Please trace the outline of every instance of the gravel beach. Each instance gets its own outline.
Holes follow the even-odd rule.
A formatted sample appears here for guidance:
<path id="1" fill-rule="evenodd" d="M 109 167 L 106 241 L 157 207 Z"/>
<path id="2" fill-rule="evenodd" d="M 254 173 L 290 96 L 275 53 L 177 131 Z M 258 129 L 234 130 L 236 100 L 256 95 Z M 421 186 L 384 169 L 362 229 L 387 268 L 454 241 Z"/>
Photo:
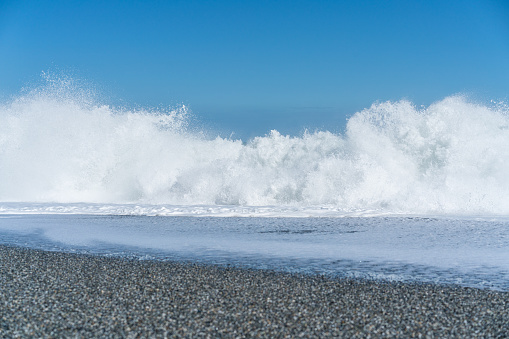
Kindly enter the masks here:
<path id="1" fill-rule="evenodd" d="M 325 278 L 320 276 L 303 276 L 266 271 L 155 261 L 146 261 L 42 251 L 0 245 L 0 338 L 33 337 L 101 337 L 105 338 L 172 337 L 442 337 L 494 337 L 503 338 L 509 336 L 509 293 L 450 286 L 405 284 Z"/>

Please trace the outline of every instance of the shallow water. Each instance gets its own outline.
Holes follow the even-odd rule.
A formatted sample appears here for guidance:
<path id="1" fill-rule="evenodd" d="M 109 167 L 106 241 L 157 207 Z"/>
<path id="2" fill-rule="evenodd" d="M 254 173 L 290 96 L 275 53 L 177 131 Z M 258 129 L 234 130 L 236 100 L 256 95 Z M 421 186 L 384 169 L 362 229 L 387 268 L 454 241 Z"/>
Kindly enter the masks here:
<path id="1" fill-rule="evenodd" d="M 49 250 L 163 260 L 178 260 L 305 273 L 410 282 L 433 282 L 509 291 L 509 221 L 504 219 L 427 217 L 324 217 L 316 218 L 251 217 L 133 216 L 62 214 L 2 214 L 0 218 L 0 243 Z"/>

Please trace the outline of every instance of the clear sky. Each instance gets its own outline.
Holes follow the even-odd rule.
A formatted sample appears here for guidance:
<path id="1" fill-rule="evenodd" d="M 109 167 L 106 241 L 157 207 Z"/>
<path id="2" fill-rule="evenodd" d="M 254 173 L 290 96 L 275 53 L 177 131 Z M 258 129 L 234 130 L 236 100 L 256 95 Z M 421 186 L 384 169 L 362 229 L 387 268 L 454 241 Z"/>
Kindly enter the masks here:
<path id="1" fill-rule="evenodd" d="M 509 1 L 436 0 L 416 1 L 247 1 L 72 1 L 0 0 L 0 97 L 6 98 L 18 92 L 23 86 L 38 79 L 42 71 L 61 72 L 85 79 L 100 88 L 113 104 L 134 105 L 149 107 L 187 104 L 201 122 L 227 135 L 234 130 L 236 136 L 246 138 L 267 133 L 271 129 L 293 134 L 301 132 L 303 128 L 342 131 L 347 117 L 377 101 L 408 99 L 419 105 L 426 105 L 452 94 L 465 93 L 477 100 L 507 99 L 509 95 Z"/>

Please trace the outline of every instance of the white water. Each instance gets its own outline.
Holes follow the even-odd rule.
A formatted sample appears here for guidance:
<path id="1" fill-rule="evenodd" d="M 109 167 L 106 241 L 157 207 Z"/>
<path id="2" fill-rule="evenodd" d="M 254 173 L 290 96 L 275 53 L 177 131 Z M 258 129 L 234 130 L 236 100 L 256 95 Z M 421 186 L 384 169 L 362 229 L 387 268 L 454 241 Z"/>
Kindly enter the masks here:
<path id="1" fill-rule="evenodd" d="M 50 80 L 47 85 L 0 104 L 0 244 L 23 246 L 52 250 L 147 258 L 187 260 L 290 271 L 406 281 L 452 283 L 509 291 L 509 109 L 504 104 L 480 105 L 460 96 L 448 97 L 428 107 L 418 108 L 407 101 L 378 103 L 350 117 L 345 133 L 340 135 L 325 131 L 290 138 L 275 131 L 246 142 L 221 138 L 206 138 L 206 134 L 189 128 L 186 107 L 164 111 L 119 109 L 98 103 L 87 91 L 74 87 L 72 80 Z"/>
<path id="2" fill-rule="evenodd" d="M 167 111 L 127 110 L 96 103 L 87 93 L 63 81 L 51 82 L 47 85 L 0 104 L 0 213 L 52 212 L 81 213 L 130 214 L 171 214 L 240 215 L 284 215 L 288 216 L 373 214 L 504 215 L 509 214 L 509 118 L 507 105 L 479 105 L 462 96 L 448 97 L 427 107 L 419 108 L 407 101 L 378 103 L 350 117 L 344 136 L 325 131 L 294 137 L 285 136 L 275 131 L 246 142 L 221 138 L 211 139 L 187 128 L 186 107 Z"/>

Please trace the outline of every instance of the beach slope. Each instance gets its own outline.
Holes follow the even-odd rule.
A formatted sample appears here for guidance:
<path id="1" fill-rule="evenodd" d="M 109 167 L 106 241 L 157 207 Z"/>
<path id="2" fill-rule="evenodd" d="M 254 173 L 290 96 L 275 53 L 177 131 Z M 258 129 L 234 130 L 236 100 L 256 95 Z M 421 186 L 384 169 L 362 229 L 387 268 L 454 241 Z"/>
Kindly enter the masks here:
<path id="1" fill-rule="evenodd" d="M 425 284 L 419 285 L 326 278 L 319 276 L 302 276 L 265 271 L 158 261 L 146 261 L 42 251 L 0 245 L 0 337 L 250 337 L 254 336 L 271 337 L 400 337 L 424 336 L 447 337 L 505 337 L 509 335 L 509 293 L 460 287 Z"/>

